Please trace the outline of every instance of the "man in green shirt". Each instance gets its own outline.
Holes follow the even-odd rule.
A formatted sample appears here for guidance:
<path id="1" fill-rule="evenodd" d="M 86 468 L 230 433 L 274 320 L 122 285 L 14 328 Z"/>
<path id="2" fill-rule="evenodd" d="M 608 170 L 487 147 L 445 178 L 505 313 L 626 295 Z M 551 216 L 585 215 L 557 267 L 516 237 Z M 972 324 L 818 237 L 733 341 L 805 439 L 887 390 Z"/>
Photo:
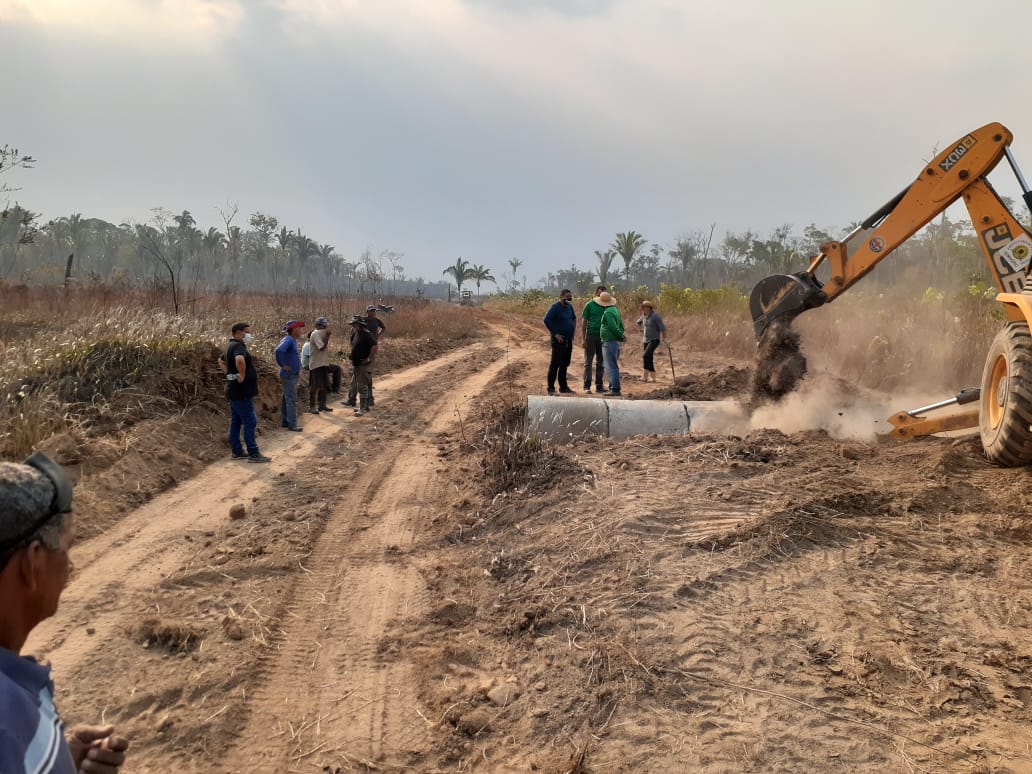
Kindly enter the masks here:
<path id="1" fill-rule="evenodd" d="M 598 297 L 607 289 L 601 285 L 595 288 L 594 297 L 584 306 L 581 317 L 582 321 L 581 327 L 584 353 L 584 365 L 583 384 L 584 392 L 591 393 L 592 363 L 594 359 L 595 383 L 596 393 L 604 392 L 603 381 L 603 363 L 602 342 L 600 336 L 600 329 L 602 314 L 604 310 L 597 302 Z"/>
<path id="2" fill-rule="evenodd" d="M 609 292 L 602 292 L 599 297 L 597 303 L 604 309 L 600 325 L 600 336 L 602 343 L 604 366 L 609 384 L 609 390 L 603 394 L 612 397 L 617 397 L 621 395 L 621 388 L 619 364 L 620 351 L 622 343 L 625 339 L 625 333 L 622 318 L 616 301 Z"/>

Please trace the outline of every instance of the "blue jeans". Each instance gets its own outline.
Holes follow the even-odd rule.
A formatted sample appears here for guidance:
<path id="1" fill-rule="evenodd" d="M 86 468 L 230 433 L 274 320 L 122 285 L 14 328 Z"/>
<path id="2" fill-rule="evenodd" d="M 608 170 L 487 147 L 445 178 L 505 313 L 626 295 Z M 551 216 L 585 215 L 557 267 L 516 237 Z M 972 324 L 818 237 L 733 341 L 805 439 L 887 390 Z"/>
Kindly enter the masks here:
<path id="1" fill-rule="evenodd" d="M 613 340 L 614 341 L 603 341 L 602 345 L 604 366 L 610 390 L 614 392 L 619 392 L 621 387 L 620 379 L 619 358 L 621 346 L 621 342 Z"/>
<path id="2" fill-rule="evenodd" d="M 254 408 L 253 397 L 239 400 L 229 400 L 231 415 L 231 421 L 229 435 L 229 442 L 233 453 L 239 455 L 244 453 L 244 449 L 241 445 L 240 438 L 240 430 L 243 429 L 244 442 L 248 455 L 254 455 L 259 453 L 256 438 L 257 415 Z"/>
<path id="3" fill-rule="evenodd" d="M 282 386 L 281 413 L 281 422 L 283 426 L 293 428 L 298 426 L 297 421 L 297 405 L 298 383 L 299 375 L 295 374 L 280 375 Z"/>

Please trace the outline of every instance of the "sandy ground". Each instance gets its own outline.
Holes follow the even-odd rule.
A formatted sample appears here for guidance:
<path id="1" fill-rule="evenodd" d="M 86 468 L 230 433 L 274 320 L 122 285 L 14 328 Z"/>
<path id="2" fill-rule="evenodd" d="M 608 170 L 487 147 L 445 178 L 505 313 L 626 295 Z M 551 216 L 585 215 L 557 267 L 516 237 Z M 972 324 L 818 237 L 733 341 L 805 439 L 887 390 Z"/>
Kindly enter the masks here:
<path id="1" fill-rule="evenodd" d="M 762 428 L 740 436 L 638 437 L 625 442 L 584 439 L 558 449 L 522 443 L 511 457 L 514 486 L 498 491 L 500 418 L 521 395 L 543 393 L 548 346 L 535 324 L 495 319 L 491 337 L 378 379 L 377 408 L 363 419 L 342 411 L 307 418 L 304 434 L 266 433 L 262 446 L 274 462 L 261 467 L 223 460 L 213 437 L 190 469 L 146 456 L 140 464 L 170 467 L 185 480 L 139 507 L 109 514 L 72 553 L 78 567 L 57 616 L 36 629 L 26 649 L 51 660 L 66 722 L 111 721 L 134 740 L 128 771 L 704 772 L 1032 771 L 1029 535 L 1032 516 L 1028 471 L 991 468 L 968 439 L 933 439 L 904 443 Z M 740 396 L 748 383 L 747 366 L 677 344 L 678 383 L 624 383 L 629 396 L 711 399 Z M 858 414 L 857 396 L 830 392 L 820 398 L 829 415 Z M 177 453 L 212 430 L 184 431 Z"/>

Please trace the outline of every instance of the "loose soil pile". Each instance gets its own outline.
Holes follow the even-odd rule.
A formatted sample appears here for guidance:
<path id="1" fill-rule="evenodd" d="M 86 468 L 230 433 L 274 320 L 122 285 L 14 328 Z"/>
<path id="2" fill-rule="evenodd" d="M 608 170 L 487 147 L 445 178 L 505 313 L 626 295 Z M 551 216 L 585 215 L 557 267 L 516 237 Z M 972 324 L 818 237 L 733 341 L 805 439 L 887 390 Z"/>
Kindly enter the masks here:
<path id="1" fill-rule="evenodd" d="M 807 367 L 806 359 L 802 353 L 799 334 L 791 328 L 791 323 L 777 320 L 768 326 L 759 342 L 751 386 L 751 397 L 750 404 L 755 406 L 771 400 L 777 400 L 794 390 L 806 373 Z"/>

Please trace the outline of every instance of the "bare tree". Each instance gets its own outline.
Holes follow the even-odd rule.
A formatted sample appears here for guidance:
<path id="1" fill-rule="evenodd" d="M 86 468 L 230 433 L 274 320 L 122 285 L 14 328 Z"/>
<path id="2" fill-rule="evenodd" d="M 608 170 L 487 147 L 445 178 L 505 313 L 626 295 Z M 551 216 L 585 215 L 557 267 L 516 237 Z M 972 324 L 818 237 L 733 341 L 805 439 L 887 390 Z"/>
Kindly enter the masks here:
<path id="1" fill-rule="evenodd" d="M 168 272 L 173 309 L 177 316 L 180 311 L 179 287 L 184 253 L 169 241 L 169 231 L 175 232 L 168 225 L 168 212 L 161 207 L 151 209 L 154 214 L 150 224 L 136 225 L 136 234 L 141 251 L 148 255 Z"/>

